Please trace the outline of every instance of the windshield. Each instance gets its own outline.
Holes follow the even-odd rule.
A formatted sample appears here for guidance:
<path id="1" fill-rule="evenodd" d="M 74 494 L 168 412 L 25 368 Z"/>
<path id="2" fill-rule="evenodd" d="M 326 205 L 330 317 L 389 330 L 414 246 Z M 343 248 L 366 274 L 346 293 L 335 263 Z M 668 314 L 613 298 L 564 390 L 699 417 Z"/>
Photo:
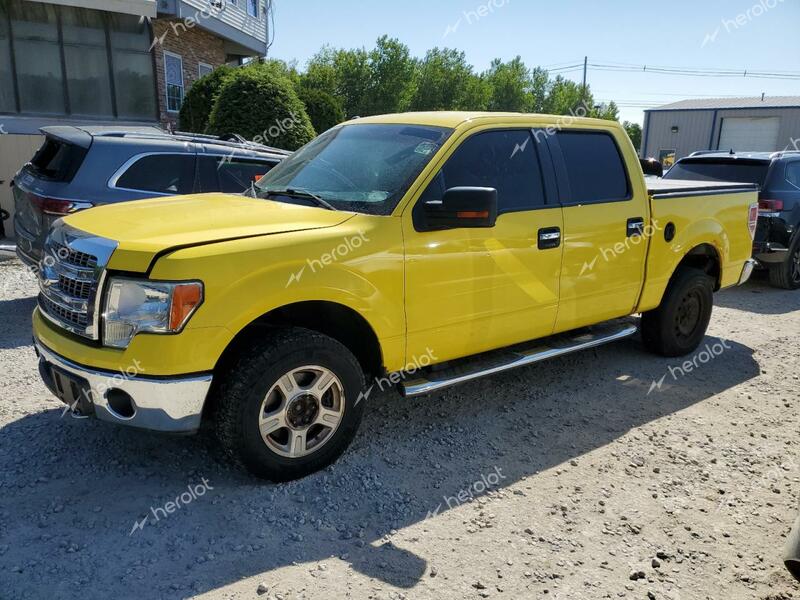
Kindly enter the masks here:
<path id="1" fill-rule="evenodd" d="M 745 183 L 753 183 L 763 186 L 767 174 L 769 163 L 765 161 L 748 161 L 743 159 L 711 161 L 712 160 L 684 160 L 677 163 L 664 175 L 664 179 L 675 179 L 699 181 L 715 181 Z"/>
<path id="2" fill-rule="evenodd" d="M 289 157 L 272 170 L 255 185 L 258 197 L 291 201 L 308 201 L 299 192 L 315 196 L 337 209 L 380 215 L 390 214 L 411 184 L 428 162 L 433 157 L 452 130 L 438 127 L 397 124 L 353 124 L 336 128 L 324 133 Z"/>

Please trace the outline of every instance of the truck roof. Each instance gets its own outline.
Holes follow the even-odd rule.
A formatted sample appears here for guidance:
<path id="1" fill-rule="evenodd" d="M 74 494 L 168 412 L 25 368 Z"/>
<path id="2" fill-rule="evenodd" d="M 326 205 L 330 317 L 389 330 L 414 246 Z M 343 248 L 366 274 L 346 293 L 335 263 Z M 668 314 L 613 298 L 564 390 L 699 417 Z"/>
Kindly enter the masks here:
<path id="1" fill-rule="evenodd" d="M 380 115 L 360 118 L 356 118 L 346 123 L 366 123 L 403 124 L 455 128 L 467 122 L 479 120 L 486 122 L 506 122 L 510 120 L 531 121 L 541 121 L 545 124 L 552 124 L 555 119 L 577 124 L 614 126 L 616 122 L 607 120 L 567 115 L 553 115 L 533 113 L 462 111 L 429 111 L 427 112 L 411 112 Z"/>
<path id="2" fill-rule="evenodd" d="M 792 150 L 770 152 L 764 151 L 741 151 L 737 152 L 725 151 L 698 151 L 693 153 L 681 160 L 690 159 L 694 160 L 701 159 L 717 160 L 722 159 L 734 160 L 741 159 L 769 161 L 789 155 L 800 156 L 800 152 Z"/>

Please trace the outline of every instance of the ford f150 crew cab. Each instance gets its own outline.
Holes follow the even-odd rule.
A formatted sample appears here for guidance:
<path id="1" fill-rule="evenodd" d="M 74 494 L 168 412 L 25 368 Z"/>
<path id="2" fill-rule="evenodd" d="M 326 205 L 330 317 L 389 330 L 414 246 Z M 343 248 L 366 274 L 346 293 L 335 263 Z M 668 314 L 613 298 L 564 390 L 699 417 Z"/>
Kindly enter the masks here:
<path id="1" fill-rule="evenodd" d="M 162 432 L 195 432 L 205 420 L 212 422 L 226 451 L 257 475 L 279 481 L 302 476 L 335 461 L 354 436 L 372 388 L 393 381 L 405 395 L 428 394 L 453 384 L 641 333 L 646 348 L 669 357 L 691 353 L 702 341 L 712 312 L 713 291 L 745 282 L 753 267 L 750 256 L 758 209 L 755 185 L 645 180 L 634 148 L 618 122 L 537 115 L 443 112 L 390 115 L 353 120 L 327 131 L 276 167 L 245 195 L 208 194 L 137 201 L 87 210 L 55 222 L 39 269 L 40 295 L 32 322 L 41 375 L 50 389 L 78 415 Z"/>

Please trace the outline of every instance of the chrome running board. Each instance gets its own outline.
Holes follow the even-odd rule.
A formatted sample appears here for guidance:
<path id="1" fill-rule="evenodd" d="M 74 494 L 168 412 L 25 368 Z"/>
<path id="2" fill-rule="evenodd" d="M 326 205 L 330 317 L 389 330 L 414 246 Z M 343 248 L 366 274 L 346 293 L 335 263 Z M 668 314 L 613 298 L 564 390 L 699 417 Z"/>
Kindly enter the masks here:
<path id="1" fill-rule="evenodd" d="M 580 329 L 505 349 L 486 353 L 471 358 L 459 359 L 457 363 L 440 371 L 434 371 L 398 384 L 401 393 L 405 398 L 432 393 L 451 386 L 578 351 L 606 344 L 632 336 L 638 331 L 638 326 L 630 319 L 624 319 Z"/>

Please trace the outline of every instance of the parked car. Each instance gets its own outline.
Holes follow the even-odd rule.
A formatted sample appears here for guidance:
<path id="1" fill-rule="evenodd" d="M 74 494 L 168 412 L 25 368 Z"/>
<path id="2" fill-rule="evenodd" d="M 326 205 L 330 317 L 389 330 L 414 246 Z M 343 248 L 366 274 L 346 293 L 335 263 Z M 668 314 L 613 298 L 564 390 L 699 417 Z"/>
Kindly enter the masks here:
<path id="1" fill-rule="evenodd" d="M 50 226 L 57 218 L 91 207 L 139 199 L 202 192 L 217 192 L 240 193 L 247 189 L 257 177 L 265 174 L 290 153 L 285 151 L 249 142 L 237 136 L 216 137 L 192 134 L 177 134 L 135 131 L 111 131 L 106 128 L 56 126 L 41 128 L 46 140 L 30 161 L 14 177 L 15 218 L 14 223 L 18 255 L 26 264 L 35 264 L 40 260 L 45 237 Z"/>
<path id="2" fill-rule="evenodd" d="M 338 125 L 295 153 L 259 181 L 251 197 L 211 194 L 106 206 L 65 217 L 51 229 L 33 324 L 41 375 L 51 391 L 80 415 L 157 431 L 192 432 L 211 419 L 226 450 L 257 475 L 278 481 L 299 477 L 332 463 L 352 441 L 371 391 L 397 384 L 405 396 L 428 394 L 455 384 L 634 335 L 638 326 L 628 316 L 643 312 L 639 325 L 646 348 L 667 357 L 692 353 L 703 339 L 712 311 L 713 291 L 746 282 L 752 267 L 750 255 L 758 211 L 756 185 L 645 180 L 634 149 L 620 123 L 583 118 L 550 134 L 560 121 L 558 116 L 443 112 L 368 117 Z"/>
<path id="3" fill-rule="evenodd" d="M 795 151 L 771 152 L 697 152 L 678 161 L 665 175 L 665 179 L 673 179 L 707 181 L 734 181 L 754 183 L 760 187 L 758 225 L 754 242 L 753 253 L 760 267 L 768 269 L 771 285 L 786 289 L 800 289 L 800 171 L 800 152 Z"/>

